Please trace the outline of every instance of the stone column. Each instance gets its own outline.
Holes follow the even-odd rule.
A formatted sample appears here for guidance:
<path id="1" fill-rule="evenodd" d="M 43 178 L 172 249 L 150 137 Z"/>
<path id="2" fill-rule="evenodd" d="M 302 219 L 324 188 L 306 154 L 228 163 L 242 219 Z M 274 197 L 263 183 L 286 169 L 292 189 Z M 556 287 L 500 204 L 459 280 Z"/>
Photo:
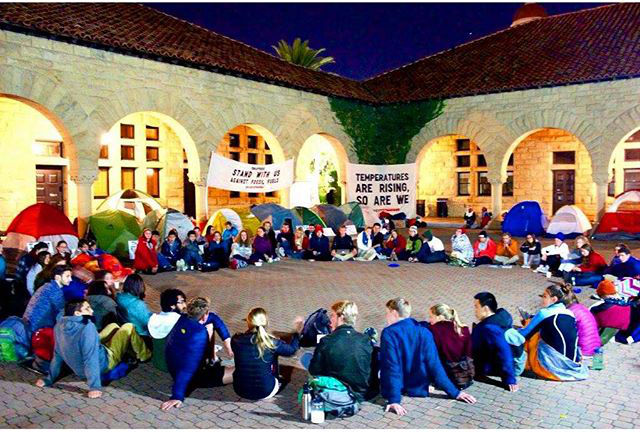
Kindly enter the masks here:
<path id="1" fill-rule="evenodd" d="M 596 224 L 604 214 L 606 210 L 606 202 L 608 190 L 608 182 L 596 182 Z"/>
<path id="2" fill-rule="evenodd" d="M 70 179 L 76 184 L 77 194 L 78 226 L 77 228 L 79 237 L 83 237 L 87 231 L 88 220 L 92 213 L 92 200 L 93 202 L 92 185 L 97 178 L 97 170 L 87 170 L 70 175 Z"/>
<path id="3" fill-rule="evenodd" d="M 501 224 L 500 223 L 501 219 L 502 207 L 502 193 L 503 181 L 494 179 L 490 181 L 491 186 L 492 208 L 491 210 L 493 215 L 493 218 L 488 227 L 488 228 L 493 229 L 500 229 Z"/>
<path id="4" fill-rule="evenodd" d="M 190 175 L 188 180 L 195 184 L 196 206 L 196 218 L 199 222 L 202 220 L 208 220 L 209 215 L 208 206 L 208 188 L 206 178 L 202 177 L 192 178 Z"/>

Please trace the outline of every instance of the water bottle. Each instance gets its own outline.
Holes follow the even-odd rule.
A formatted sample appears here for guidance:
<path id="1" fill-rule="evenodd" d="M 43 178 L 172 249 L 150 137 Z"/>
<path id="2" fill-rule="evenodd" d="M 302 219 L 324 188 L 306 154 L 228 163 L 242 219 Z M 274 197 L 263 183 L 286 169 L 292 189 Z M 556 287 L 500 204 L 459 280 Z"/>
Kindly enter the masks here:
<path id="1" fill-rule="evenodd" d="M 308 382 L 306 382 L 303 387 L 302 404 L 302 416 L 304 421 L 309 421 L 311 417 L 311 388 Z"/>
<path id="2" fill-rule="evenodd" d="M 601 348 L 603 347 L 597 348 L 593 356 L 592 361 L 591 369 L 594 370 L 602 370 L 604 369 L 603 348 Z"/>
<path id="3" fill-rule="evenodd" d="M 324 423 L 325 418 L 324 405 L 323 401 L 319 397 L 315 397 L 311 403 L 310 417 L 312 423 L 317 424 Z"/>

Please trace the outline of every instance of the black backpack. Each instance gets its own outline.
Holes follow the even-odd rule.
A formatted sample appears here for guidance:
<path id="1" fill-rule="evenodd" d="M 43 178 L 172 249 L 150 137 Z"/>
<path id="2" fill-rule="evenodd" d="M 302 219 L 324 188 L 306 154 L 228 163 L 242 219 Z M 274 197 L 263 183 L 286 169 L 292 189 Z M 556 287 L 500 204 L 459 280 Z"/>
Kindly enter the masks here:
<path id="1" fill-rule="evenodd" d="M 317 346 L 317 335 L 326 335 L 330 333 L 330 320 L 326 309 L 321 308 L 310 314 L 306 321 L 305 321 L 300 342 L 301 347 L 308 347 Z"/>

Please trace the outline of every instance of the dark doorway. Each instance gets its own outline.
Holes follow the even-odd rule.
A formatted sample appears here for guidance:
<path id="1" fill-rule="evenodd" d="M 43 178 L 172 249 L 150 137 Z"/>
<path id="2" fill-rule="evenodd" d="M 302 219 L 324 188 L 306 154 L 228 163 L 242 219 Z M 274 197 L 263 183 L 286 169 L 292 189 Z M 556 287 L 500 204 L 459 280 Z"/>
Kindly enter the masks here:
<path id="1" fill-rule="evenodd" d="M 184 203 L 184 213 L 190 217 L 195 218 L 196 216 L 196 208 L 195 185 L 189 181 L 188 174 L 188 169 L 183 169 L 183 181 Z"/>
<path id="2" fill-rule="evenodd" d="M 553 214 L 564 205 L 572 205 L 575 201 L 575 170 L 553 170 Z"/>
<path id="3" fill-rule="evenodd" d="M 46 166 L 36 166 L 36 199 L 37 203 L 45 203 L 58 208 L 59 209 L 64 212 L 63 183 L 63 172 L 62 167 Z"/>

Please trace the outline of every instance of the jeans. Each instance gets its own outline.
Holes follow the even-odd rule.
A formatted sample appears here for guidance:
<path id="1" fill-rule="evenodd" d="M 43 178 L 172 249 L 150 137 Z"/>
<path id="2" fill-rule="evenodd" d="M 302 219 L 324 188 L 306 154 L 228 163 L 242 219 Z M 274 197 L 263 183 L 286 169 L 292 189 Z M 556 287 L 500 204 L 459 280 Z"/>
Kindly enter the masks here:
<path id="1" fill-rule="evenodd" d="M 418 258 L 419 262 L 428 264 L 431 263 L 446 262 L 446 255 L 444 251 L 440 251 L 432 252 L 428 244 L 423 244 L 420 250 L 416 256 Z"/>
<path id="2" fill-rule="evenodd" d="M 523 253 L 523 261 L 525 265 L 532 266 L 536 266 L 540 264 L 540 256 L 539 254 L 535 254 Z"/>
<path id="3" fill-rule="evenodd" d="M 486 265 L 493 264 L 493 260 L 490 257 L 486 256 L 482 256 L 474 259 L 475 265 L 477 266 L 482 265 Z"/>
<path id="4" fill-rule="evenodd" d="M 576 286 L 589 286 L 595 287 L 604 279 L 603 276 L 594 272 L 563 272 L 563 278 L 565 282 L 572 283 Z M 572 279 L 575 279 L 575 283 L 572 282 Z"/>

